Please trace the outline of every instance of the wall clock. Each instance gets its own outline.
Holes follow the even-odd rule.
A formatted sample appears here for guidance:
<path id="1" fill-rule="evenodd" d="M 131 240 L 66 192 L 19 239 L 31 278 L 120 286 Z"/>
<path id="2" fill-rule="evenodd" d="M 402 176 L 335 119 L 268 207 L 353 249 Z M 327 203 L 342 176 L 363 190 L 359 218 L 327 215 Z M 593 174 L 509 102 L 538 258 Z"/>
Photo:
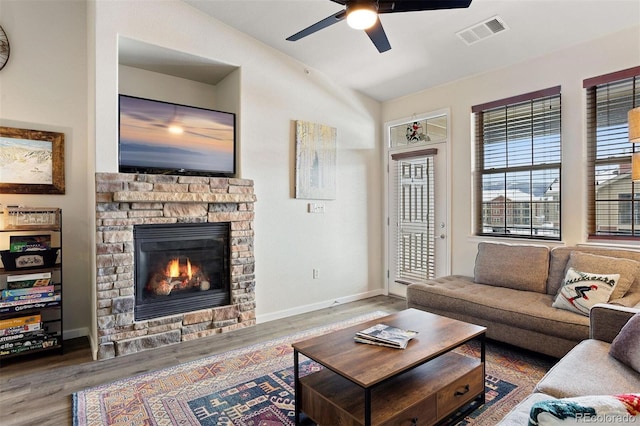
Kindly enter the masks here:
<path id="1" fill-rule="evenodd" d="M 10 48 L 9 41 L 7 35 L 0 25 L 0 70 L 2 70 L 8 61 L 10 53 Z"/>

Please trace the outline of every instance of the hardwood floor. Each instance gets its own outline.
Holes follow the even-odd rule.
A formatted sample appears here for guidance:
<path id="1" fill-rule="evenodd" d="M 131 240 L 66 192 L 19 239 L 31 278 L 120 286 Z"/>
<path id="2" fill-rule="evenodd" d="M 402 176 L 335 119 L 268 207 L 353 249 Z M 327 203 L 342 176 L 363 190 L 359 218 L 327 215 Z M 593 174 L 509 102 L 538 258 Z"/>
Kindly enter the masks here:
<path id="1" fill-rule="evenodd" d="M 65 342 L 65 354 L 29 359 L 11 359 L 4 362 L 0 368 L 0 425 L 72 425 L 72 393 L 89 387 L 110 382 L 137 374 L 172 366 L 214 354 L 239 348 L 314 327 L 350 318 L 363 313 L 380 310 L 392 313 L 406 308 L 406 299 L 387 296 L 379 296 L 355 302 L 342 304 L 313 312 L 273 321 L 195 341 L 186 342 L 161 348 L 103 361 L 92 361 L 89 345 L 85 338 Z"/>

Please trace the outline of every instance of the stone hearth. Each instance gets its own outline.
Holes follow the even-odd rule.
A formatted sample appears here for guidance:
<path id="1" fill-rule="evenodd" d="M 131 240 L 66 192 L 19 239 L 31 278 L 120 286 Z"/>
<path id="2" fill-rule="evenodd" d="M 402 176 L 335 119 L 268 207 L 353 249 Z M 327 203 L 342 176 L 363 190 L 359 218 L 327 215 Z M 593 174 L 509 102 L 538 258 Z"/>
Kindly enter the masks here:
<path id="1" fill-rule="evenodd" d="M 253 181 L 245 179 L 113 173 L 96 173 L 96 260 L 98 351 L 98 359 L 106 359 L 204 337 L 255 324 L 255 283 L 254 232 L 253 228 L 255 195 L 253 189 Z M 135 303 L 133 226 L 141 224 L 182 223 L 202 223 L 207 222 L 229 222 L 231 229 L 231 299 L 230 305 L 141 321 L 134 321 L 134 307 Z"/>

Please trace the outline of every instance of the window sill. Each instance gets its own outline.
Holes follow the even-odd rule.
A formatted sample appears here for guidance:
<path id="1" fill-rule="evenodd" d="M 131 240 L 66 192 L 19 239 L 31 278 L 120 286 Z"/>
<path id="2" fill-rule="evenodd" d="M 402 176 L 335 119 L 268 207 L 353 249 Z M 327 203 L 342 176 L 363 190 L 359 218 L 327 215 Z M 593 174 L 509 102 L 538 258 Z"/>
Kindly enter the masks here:
<path id="1" fill-rule="evenodd" d="M 476 243 L 484 241 L 488 241 L 504 243 L 517 244 L 537 244 L 546 245 L 550 247 L 561 246 L 567 246 L 564 242 L 556 240 L 543 239 L 523 238 L 503 237 L 499 236 L 489 236 L 469 235 L 466 239 L 470 242 Z"/>
<path id="2" fill-rule="evenodd" d="M 632 240 L 626 239 L 622 240 L 618 239 L 609 239 L 600 237 L 596 239 L 589 239 L 584 243 L 579 243 L 575 245 L 583 246 L 604 247 L 636 250 L 640 249 L 640 240 Z"/>

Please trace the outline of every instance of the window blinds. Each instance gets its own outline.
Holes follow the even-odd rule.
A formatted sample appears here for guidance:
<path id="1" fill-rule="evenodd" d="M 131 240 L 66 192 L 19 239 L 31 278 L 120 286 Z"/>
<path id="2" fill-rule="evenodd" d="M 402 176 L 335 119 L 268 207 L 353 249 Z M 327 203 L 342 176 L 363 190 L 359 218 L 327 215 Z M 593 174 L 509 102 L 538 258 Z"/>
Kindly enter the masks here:
<path id="1" fill-rule="evenodd" d="M 396 162 L 394 182 L 396 196 L 394 217 L 396 229 L 396 266 L 395 281 L 402 284 L 409 284 L 415 282 L 420 282 L 435 277 L 435 199 L 434 160 L 433 156 L 437 154 L 437 149 L 427 149 L 406 153 L 392 154 L 391 159 Z"/>
<path id="2" fill-rule="evenodd" d="M 476 206 L 475 222 L 477 235 L 504 236 L 519 238 L 535 238 L 560 240 L 561 118 L 560 86 L 551 88 L 472 107 L 476 120 L 476 151 L 475 184 Z"/>
<path id="3" fill-rule="evenodd" d="M 612 238 L 616 239 L 637 238 L 640 234 L 640 184 L 631 181 L 631 153 L 640 151 L 640 147 L 629 142 L 627 115 L 629 110 L 640 105 L 640 66 L 621 71 L 585 80 L 582 85 L 586 89 L 587 103 L 587 141 L 588 163 L 587 177 L 588 193 L 588 233 L 590 238 Z"/>

